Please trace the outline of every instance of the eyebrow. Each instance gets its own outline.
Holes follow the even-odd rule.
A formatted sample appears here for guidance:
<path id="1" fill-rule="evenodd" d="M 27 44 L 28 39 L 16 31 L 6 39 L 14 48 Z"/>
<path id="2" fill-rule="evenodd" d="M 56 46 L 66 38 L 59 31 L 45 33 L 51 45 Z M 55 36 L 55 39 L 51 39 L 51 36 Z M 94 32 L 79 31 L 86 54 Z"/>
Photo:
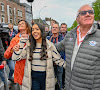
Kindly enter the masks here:
<path id="1" fill-rule="evenodd" d="M 36 27 L 36 29 L 39 29 L 39 27 Z M 33 27 L 32 29 L 34 29 Z"/>
<path id="2" fill-rule="evenodd" d="M 59 28 L 57 27 L 52 27 L 55 28 Z"/>

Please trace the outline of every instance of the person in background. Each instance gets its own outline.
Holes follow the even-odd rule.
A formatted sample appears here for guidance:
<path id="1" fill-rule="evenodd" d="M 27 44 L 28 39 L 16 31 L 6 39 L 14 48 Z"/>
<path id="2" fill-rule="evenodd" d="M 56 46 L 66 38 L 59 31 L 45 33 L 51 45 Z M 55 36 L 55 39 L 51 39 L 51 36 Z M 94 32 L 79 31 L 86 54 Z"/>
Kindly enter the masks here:
<path id="1" fill-rule="evenodd" d="M 49 26 L 45 26 L 45 30 L 46 36 L 50 30 L 49 31 Z"/>
<path id="2" fill-rule="evenodd" d="M 65 35 L 69 32 L 67 31 L 67 24 L 66 23 L 61 23 L 61 25 L 60 25 L 60 32 L 64 39 Z M 63 68 L 63 75 L 62 75 L 62 88 L 64 89 L 65 88 L 65 69 Z M 65 55 L 64 55 L 64 60 L 65 60 Z M 66 54 L 64 53 L 64 54 Z"/>
<path id="3" fill-rule="evenodd" d="M 48 40 L 46 39 L 45 32 L 45 26 L 39 23 L 35 23 L 32 27 L 32 31 L 30 37 L 30 39 L 27 34 L 23 34 L 21 37 L 19 44 L 15 46 L 12 58 L 14 59 L 12 60 L 17 60 L 22 61 L 19 59 L 25 58 L 23 59 L 27 59 L 25 65 L 24 75 L 22 87 L 22 90 L 55 90 L 55 77 L 54 75 L 53 60 L 57 65 L 65 67 L 66 63 L 62 58 L 61 60 L 61 57 L 59 53 L 57 51 L 53 43 L 52 43 Z M 24 48 L 24 46 L 26 42 L 26 46 Z"/>
<path id="4" fill-rule="evenodd" d="M 12 54 L 14 50 L 13 51 L 13 47 L 19 43 L 20 39 L 22 34 L 26 34 L 26 32 L 29 36 L 31 29 L 31 28 L 27 21 L 23 20 L 20 20 L 18 23 L 18 29 L 20 32 L 13 38 L 12 39 L 9 46 L 5 52 L 4 55 L 5 58 L 10 59 L 8 58 L 12 57 Z M 20 61 L 16 61 L 15 65 L 14 74 L 14 83 L 19 83 L 17 84 L 22 85 L 22 82 L 24 74 L 25 61 L 27 60 L 24 59 Z"/>
<path id="5" fill-rule="evenodd" d="M 92 7 L 90 5 L 86 4 L 82 6 L 81 6 L 77 13 L 76 22 L 77 20 L 78 25 L 77 27 L 73 29 L 69 32 L 67 34 L 63 40 L 59 43 L 56 46 L 57 50 L 60 51 L 65 51 L 66 57 L 66 62 L 67 64 L 65 70 L 65 90 L 100 90 L 100 31 L 97 26 L 97 24 L 93 24 L 94 20 L 94 11 Z"/>
<path id="6" fill-rule="evenodd" d="M 67 29 L 67 24 L 66 23 L 62 23 L 60 26 L 60 32 L 63 37 L 65 37 L 66 33 L 68 32 Z"/>
<path id="7" fill-rule="evenodd" d="M 33 27 L 34 24 L 34 20 L 32 18 L 32 22 L 31 23 Z"/>
<path id="8" fill-rule="evenodd" d="M 11 23 L 8 24 L 8 25 L 10 38 L 12 39 L 13 38 L 17 35 L 18 32 L 13 28 L 13 24 Z"/>
<path id="9" fill-rule="evenodd" d="M 8 81 L 9 80 L 12 82 L 14 82 L 13 73 L 14 73 L 14 69 L 15 65 L 13 60 L 12 62 L 11 56 L 8 60 L 7 58 L 7 64 L 9 68 L 10 72 L 9 73 Z M 13 29 L 13 24 L 11 23 L 8 24 L 9 32 L 10 40 L 15 37 L 15 36 L 17 33 L 17 31 Z M 5 51 L 7 49 L 9 45 L 8 43 L 9 42 L 5 40 L 6 47 Z M 10 88 L 11 88 L 10 84 L 9 87 Z"/>
<path id="10" fill-rule="evenodd" d="M 10 42 L 11 38 L 10 40 L 9 29 L 7 27 L 3 27 L 3 24 L 0 24 L 0 30 L 2 30 L 0 33 L 0 38 L 1 38 L 4 49 L 5 49 L 5 51 L 10 44 Z"/>
<path id="11" fill-rule="evenodd" d="M 52 31 L 51 31 L 54 23 L 55 25 L 55 23 L 59 24 L 57 21 L 53 20 L 50 21 L 50 26 L 51 26 L 49 31 L 47 31 L 49 32 L 45 34 L 48 36 L 51 36 L 52 35 Z"/>
<path id="12" fill-rule="evenodd" d="M 60 24 L 57 23 L 53 24 L 51 32 L 52 32 L 52 35 L 51 36 L 47 36 L 47 39 L 55 44 L 55 43 L 59 43 L 62 39 L 63 41 L 63 36 L 61 35 L 59 35 L 59 25 Z M 63 67 L 59 67 L 58 65 L 54 64 L 55 73 L 57 80 L 58 84 L 59 82 L 60 88 L 59 89 L 61 90 L 62 86 L 62 77 L 63 71 Z M 60 54 L 63 59 L 64 59 L 65 56 L 63 55 L 65 55 L 64 52 L 61 51 Z"/>

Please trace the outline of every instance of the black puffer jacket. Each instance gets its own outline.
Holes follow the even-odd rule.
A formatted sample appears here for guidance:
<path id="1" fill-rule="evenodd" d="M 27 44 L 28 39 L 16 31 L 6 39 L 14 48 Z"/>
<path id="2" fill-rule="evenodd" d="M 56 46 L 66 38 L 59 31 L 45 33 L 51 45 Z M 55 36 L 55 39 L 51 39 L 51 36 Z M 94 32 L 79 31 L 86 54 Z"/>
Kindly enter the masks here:
<path id="1" fill-rule="evenodd" d="M 0 39 L 0 62 L 2 59 L 2 61 L 6 60 L 4 57 L 4 51 L 5 51 L 3 46 L 1 38 Z"/>
<path id="2" fill-rule="evenodd" d="M 71 68 L 71 61 L 73 53 L 73 51 L 75 43 L 77 37 L 76 30 L 77 28 L 74 29 L 69 32 L 68 32 L 63 41 L 61 41 L 58 45 L 57 43 L 56 47 L 58 51 L 64 51 L 65 49 L 66 60 L 67 64 L 65 70 L 65 84 L 66 90 L 100 90 L 100 31 L 98 28 L 97 30 L 97 25 L 93 25 L 93 29 L 91 34 L 87 35 L 80 46 L 80 47 L 76 56 L 75 60 L 72 71 Z"/>

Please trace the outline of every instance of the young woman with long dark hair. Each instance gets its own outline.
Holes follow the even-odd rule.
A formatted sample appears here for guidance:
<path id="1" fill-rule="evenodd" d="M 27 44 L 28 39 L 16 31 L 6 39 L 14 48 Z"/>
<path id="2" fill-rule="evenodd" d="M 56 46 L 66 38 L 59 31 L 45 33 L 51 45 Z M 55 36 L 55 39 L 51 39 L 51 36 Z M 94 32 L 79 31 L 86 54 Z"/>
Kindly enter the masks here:
<path id="1" fill-rule="evenodd" d="M 20 42 L 17 47 L 13 54 L 12 58 L 14 59 L 12 60 L 20 60 L 24 58 L 25 59 L 26 59 L 25 69 L 24 72 L 24 76 L 22 86 L 22 90 L 55 90 L 55 78 L 53 64 L 53 60 L 57 65 L 65 67 L 66 63 L 65 62 L 61 57 L 59 53 L 57 51 L 54 45 L 50 41 L 46 39 L 45 32 L 45 27 L 39 23 L 37 23 L 32 26 L 32 30 L 31 32 L 30 39 L 27 34 L 23 34 L 20 40 Z M 24 46 L 26 42 L 26 46 L 24 48 Z"/>

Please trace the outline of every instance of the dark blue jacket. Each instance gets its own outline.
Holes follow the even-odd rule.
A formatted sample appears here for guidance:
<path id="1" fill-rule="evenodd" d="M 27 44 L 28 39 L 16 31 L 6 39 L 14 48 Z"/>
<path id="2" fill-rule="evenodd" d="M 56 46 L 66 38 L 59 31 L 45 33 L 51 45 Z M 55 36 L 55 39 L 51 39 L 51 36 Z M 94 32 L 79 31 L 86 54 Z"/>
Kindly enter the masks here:
<path id="1" fill-rule="evenodd" d="M 57 43 L 58 43 L 64 39 L 62 35 L 59 35 L 58 38 L 58 42 L 56 41 L 57 39 L 55 37 L 55 41 L 54 44 Z M 59 52 L 62 58 L 65 60 L 65 53 L 66 52 L 63 51 Z M 51 41 L 52 42 L 53 42 L 53 38 L 54 39 L 52 36 L 51 34 L 51 36 L 47 36 L 47 39 Z M 51 40 L 50 39 L 51 37 Z"/>
<path id="2" fill-rule="evenodd" d="M 1 37 L 0 40 L 0 61 L 6 61 L 6 58 L 4 58 L 4 52 L 5 52 L 2 42 Z"/>

